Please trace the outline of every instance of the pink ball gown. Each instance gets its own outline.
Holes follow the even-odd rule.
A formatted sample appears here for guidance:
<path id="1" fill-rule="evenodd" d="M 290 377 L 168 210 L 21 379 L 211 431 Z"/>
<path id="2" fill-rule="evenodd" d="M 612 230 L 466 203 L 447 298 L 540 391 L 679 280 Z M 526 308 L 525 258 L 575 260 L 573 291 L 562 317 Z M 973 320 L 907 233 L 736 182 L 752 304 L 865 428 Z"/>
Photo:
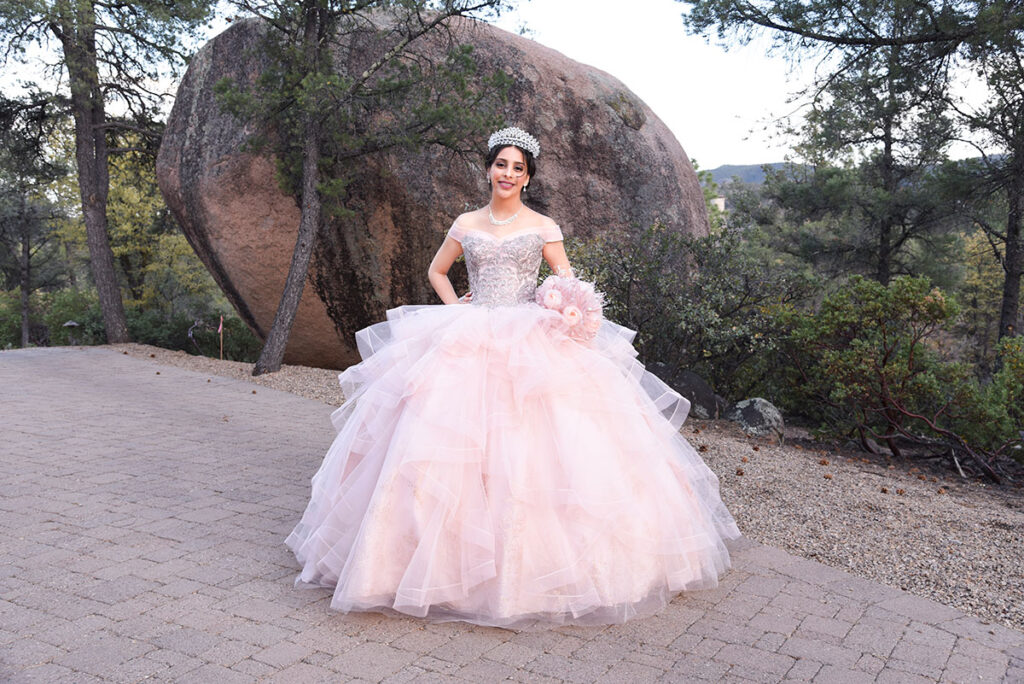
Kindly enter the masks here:
<path id="1" fill-rule="evenodd" d="M 455 225 L 448 234 L 462 244 L 473 294 L 471 305 L 406 306 L 389 311 L 387 320 L 356 333 L 363 361 L 339 375 L 347 401 L 331 416 L 338 433 L 312 483 L 311 499 L 300 522 L 286 540 L 302 567 L 297 583 L 334 588 L 331 607 L 341 611 L 378 611 L 504 627 L 535 623 L 616 623 L 660 609 L 678 591 L 713 587 L 730 562 L 724 540 L 740 534 L 719 497 L 717 478 L 678 431 L 690 404 L 642 367 L 631 344 L 633 332 L 606 320 L 589 343 L 569 338 L 560 314 L 533 303 L 544 243 L 563 239 L 557 228 L 519 230 L 501 237 Z"/>

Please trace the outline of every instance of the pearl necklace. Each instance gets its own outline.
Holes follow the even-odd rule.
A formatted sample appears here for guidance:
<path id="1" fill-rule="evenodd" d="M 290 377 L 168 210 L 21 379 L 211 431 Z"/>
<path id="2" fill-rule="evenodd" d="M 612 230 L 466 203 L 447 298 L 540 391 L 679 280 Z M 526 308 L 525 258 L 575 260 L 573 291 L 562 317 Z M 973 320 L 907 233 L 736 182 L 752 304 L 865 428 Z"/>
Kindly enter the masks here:
<path id="1" fill-rule="evenodd" d="M 521 205 L 519 210 L 509 218 L 501 220 L 497 220 L 493 214 L 490 205 L 488 205 L 488 215 L 490 224 L 496 226 L 503 226 L 508 225 L 515 221 L 521 211 L 522 211 L 523 205 Z"/>

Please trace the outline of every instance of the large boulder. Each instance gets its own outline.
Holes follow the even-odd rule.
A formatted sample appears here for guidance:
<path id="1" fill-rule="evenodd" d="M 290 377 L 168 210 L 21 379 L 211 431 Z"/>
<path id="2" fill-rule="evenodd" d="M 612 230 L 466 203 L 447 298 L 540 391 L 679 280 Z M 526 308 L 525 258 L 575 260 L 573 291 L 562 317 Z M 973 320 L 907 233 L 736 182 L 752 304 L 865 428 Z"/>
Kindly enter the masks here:
<path id="1" fill-rule="evenodd" d="M 690 235 L 707 234 L 707 220 L 701 189 L 688 157 L 670 131 L 639 98 L 614 77 L 524 38 L 468 19 L 455 27 L 464 41 L 473 44 L 481 75 L 504 69 L 513 81 L 502 119 L 532 131 L 541 141 L 542 151 L 527 203 L 558 220 L 567 236 L 586 236 L 611 228 L 644 227 L 657 220 Z M 252 20 L 239 22 L 209 42 L 195 55 L 179 88 L 156 163 L 160 188 L 185 234 L 243 320 L 261 337 L 269 330 L 289 266 L 300 214 L 296 199 L 283 193 L 276 180 L 274 159 L 246 151 L 245 142 L 254 131 L 220 109 L 213 87 L 224 78 L 251 83 L 267 64 L 259 48 L 262 24 Z M 486 203 L 488 196 L 483 168 L 437 148 L 417 152 L 395 152 L 364 160 L 351 187 L 351 218 L 333 219 L 322 229 L 286 355 L 286 362 L 338 368 L 359 360 L 351 333 L 382 318 L 387 308 L 402 304 L 438 302 L 427 281 L 426 268 L 455 215 Z M 464 275 L 452 270 L 457 285 L 464 286 Z"/>

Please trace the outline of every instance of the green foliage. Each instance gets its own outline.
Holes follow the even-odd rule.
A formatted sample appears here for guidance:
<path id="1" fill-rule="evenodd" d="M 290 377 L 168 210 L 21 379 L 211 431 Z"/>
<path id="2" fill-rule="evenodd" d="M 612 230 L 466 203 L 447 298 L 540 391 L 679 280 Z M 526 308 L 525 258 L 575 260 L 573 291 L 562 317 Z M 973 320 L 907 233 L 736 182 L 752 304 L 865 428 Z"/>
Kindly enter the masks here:
<path id="1" fill-rule="evenodd" d="M 258 358 L 262 345 L 261 341 L 237 316 L 225 316 L 224 321 L 223 339 L 224 343 L 224 356 L 225 360 L 239 361 L 253 363 Z M 195 342 L 193 346 L 204 356 L 217 357 L 219 353 L 219 338 L 216 321 L 210 324 L 197 326 L 193 333 Z M 186 350 L 193 354 L 194 350 Z"/>
<path id="2" fill-rule="evenodd" d="M 50 293 L 36 291 L 30 301 L 30 318 L 35 336 L 32 343 L 47 345 L 85 345 L 106 344 L 106 337 L 96 292 L 68 288 Z M 131 335 L 137 342 L 216 358 L 219 354 L 219 337 L 217 330 L 222 307 L 187 311 L 168 308 L 145 308 L 135 303 L 126 310 Z M 224 358 L 228 360 L 254 362 L 259 353 L 261 342 L 236 315 L 225 315 L 224 320 Z M 20 300 L 18 291 L 0 291 L 0 349 L 20 346 Z M 76 327 L 64 327 L 67 321 L 77 322 Z"/>
<path id="3" fill-rule="evenodd" d="M 133 307 L 126 310 L 129 331 L 133 340 L 141 344 L 147 344 L 168 349 L 188 349 L 190 345 L 188 335 L 188 331 L 194 322 L 190 317 L 180 314 L 169 316 L 160 311 L 151 309 L 147 310 Z"/>
<path id="4" fill-rule="evenodd" d="M 94 292 L 66 289 L 54 293 L 48 297 L 41 317 L 49 332 L 49 340 L 51 345 L 64 345 L 73 344 L 86 345 L 103 344 L 106 339 L 99 302 Z M 76 327 L 65 327 L 65 323 L 71 321 L 78 323 Z"/>
<path id="5" fill-rule="evenodd" d="M 219 356 L 219 336 L 217 332 L 219 317 L 213 314 L 197 319 L 182 313 L 169 314 L 153 310 L 129 308 L 127 314 L 129 328 L 133 339 L 140 343 L 216 358 Z M 224 320 L 224 358 L 228 360 L 251 362 L 256 361 L 262 342 L 235 316 L 226 316 Z"/>
<path id="6" fill-rule="evenodd" d="M 54 100 L 39 93 L 32 93 L 25 97 L 10 99 L 0 95 L 0 288 L 21 288 L 28 292 L 57 285 L 63 278 L 59 246 L 54 238 L 56 223 L 61 217 L 61 209 L 53 203 L 47 187 L 67 174 L 67 169 L 62 160 L 54 159 L 48 148 L 49 139 L 62 120 L 61 113 Z"/>
<path id="7" fill-rule="evenodd" d="M 842 289 L 826 299 L 816 313 L 794 316 L 788 355 L 802 382 L 796 385 L 797 392 L 808 400 L 803 413 L 821 412 L 821 418 L 840 433 L 863 427 L 877 436 L 902 425 L 889 426 L 889 419 L 903 418 L 891 409 L 898 405 L 916 412 L 922 398 L 937 383 L 934 376 L 939 361 L 934 344 L 929 344 L 937 330 L 956 313 L 954 306 L 924 278 L 898 277 L 888 286 L 854 275 Z"/>
<path id="8" fill-rule="evenodd" d="M 21 314 L 20 297 L 17 291 L 10 291 L 0 290 L 0 349 L 8 349 L 20 346 L 21 334 Z"/>
<path id="9" fill-rule="evenodd" d="M 925 275 L 947 287 L 954 284 L 950 263 L 956 256 L 956 234 L 967 222 L 955 216 L 953 199 L 944 193 L 944 186 L 930 169 L 902 169 L 896 188 L 888 190 L 878 184 L 878 170 L 873 161 L 856 165 L 840 166 L 825 164 L 817 166 L 791 165 L 778 169 L 767 169 L 763 186 L 729 185 L 728 192 L 734 209 L 730 216 L 734 222 L 759 226 L 772 251 L 789 255 L 829 279 L 859 274 L 880 279 L 883 271 L 893 275 Z M 884 218 L 887 223 L 885 249 L 882 248 L 880 227 Z"/>
<path id="10" fill-rule="evenodd" d="M 945 448 L 968 453 L 983 470 L 1020 439 L 1021 421 L 1022 355 L 1019 343 L 1003 344 L 999 350 L 1004 367 L 990 385 L 983 387 L 968 364 L 947 359 L 948 328 L 960 309 L 925 278 L 900 276 L 887 286 L 855 275 L 841 290 L 826 298 L 816 313 L 799 313 L 791 318 L 791 333 L 784 348 L 791 375 L 788 408 L 819 419 L 824 433 L 834 435 L 856 435 L 866 446 L 869 439 L 882 441 L 897 456 L 907 447 Z"/>
<path id="11" fill-rule="evenodd" d="M 222 108 L 254 126 L 255 133 L 248 142 L 249 149 L 271 148 L 278 162 L 278 179 L 285 193 L 301 196 L 303 153 L 311 116 L 318 131 L 318 189 L 327 216 L 348 217 L 347 192 L 359 159 L 394 149 L 415 149 L 438 144 L 458 153 L 467 151 L 466 140 L 477 140 L 501 121 L 497 115 L 511 81 L 500 69 L 480 77 L 471 45 L 455 43 L 443 24 L 431 28 L 422 11 L 428 7 L 450 17 L 499 8 L 502 0 L 450 1 L 437 6 L 421 1 L 395 3 L 383 1 L 366 2 L 356 10 L 347 3 L 321 2 L 318 47 L 312 58 L 304 42 L 303 23 L 307 9 L 299 3 L 237 3 L 241 9 L 273 16 L 261 47 L 269 62 L 252 85 L 224 79 L 214 86 Z M 352 63 L 332 59 L 328 47 L 358 42 L 366 53 Z M 419 45 L 429 40 L 437 44 L 447 42 L 448 50 L 439 60 Z"/>
<path id="12" fill-rule="evenodd" d="M 200 261 L 184 236 L 179 231 L 160 234 L 156 239 L 151 257 L 145 268 L 142 302 L 143 307 L 157 307 L 173 313 L 180 312 L 194 317 L 212 309 L 221 308 L 223 299 L 211 275 Z"/>
<path id="13" fill-rule="evenodd" d="M 812 282 L 808 277 L 759 258 L 738 229 L 726 227 L 708 237 L 692 238 L 656 224 L 637 234 L 608 232 L 588 242 L 570 244 L 570 257 L 581 276 L 594 281 L 607 298 L 605 313 L 609 318 L 638 332 L 636 342 L 642 360 L 661 363 L 670 377 L 685 369 L 694 370 L 727 396 L 740 397 L 772 379 L 771 362 L 778 348 L 782 324 L 798 302 L 810 295 Z"/>
<path id="14" fill-rule="evenodd" d="M 900 272 L 942 277 L 948 257 L 931 260 L 937 237 L 948 244 L 954 231 L 942 229 L 955 210 L 974 219 L 994 244 L 1003 244 L 1005 281 L 998 331 L 1000 336 L 1014 335 L 1020 327 L 1019 285 L 1024 275 L 1024 116 L 1024 61 L 1024 4 L 1023 0 L 985 1 L 888 0 L 884 2 L 835 0 L 679 0 L 688 6 L 683 20 L 693 32 L 746 42 L 762 32 L 794 62 L 824 55 L 815 70 L 814 82 L 798 95 L 807 97 L 804 121 L 785 132 L 801 134 L 798 152 L 815 165 L 840 163 L 857 170 L 860 187 L 848 201 L 830 206 L 829 211 L 851 219 L 843 233 L 856 238 L 859 229 L 870 239 L 847 241 L 855 254 L 871 250 L 875 278 L 884 283 Z M 984 150 L 958 192 L 948 195 L 915 192 L 933 183 L 932 173 L 946 161 L 945 152 L 951 141 L 966 139 Z M 956 97 L 953 84 L 965 72 L 985 96 Z M 997 195 L 1004 197 L 1002 216 L 990 221 L 987 216 Z M 909 258 L 924 261 L 924 267 L 900 268 Z"/>
<path id="15" fill-rule="evenodd" d="M 710 230 L 713 233 L 720 231 L 725 224 L 726 214 L 714 201 L 721 196 L 720 188 L 713 178 L 711 171 L 700 168 L 695 158 L 691 163 L 701 186 L 704 200 L 708 215 Z"/>
<path id="16" fill-rule="evenodd" d="M 958 235 L 958 245 L 959 261 L 950 266 L 949 271 L 958 275 L 952 291 L 964 307 L 951 331 L 956 337 L 957 355 L 965 361 L 977 367 L 982 375 L 991 375 L 996 365 L 997 345 L 1002 289 L 1003 271 L 1000 263 L 1003 251 L 1000 245 L 992 245 L 981 230 Z"/>
<path id="17" fill-rule="evenodd" d="M 1007 450 L 1007 445 L 1001 440 L 1009 440 L 1019 445 L 1024 441 L 1024 336 L 1006 337 L 999 341 L 998 349 L 999 369 L 993 377 L 992 381 L 985 389 L 985 404 L 993 408 L 994 422 L 983 437 L 987 437 L 983 445 L 989 450 Z M 1019 449 L 1013 452 L 1017 461 L 1024 464 L 1024 453 Z"/>
<path id="18" fill-rule="evenodd" d="M 110 192 L 108 203 L 108 216 L 111 245 L 124 289 L 126 305 L 130 308 L 158 311 L 168 316 L 201 317 L 210 311 L 226 306 L 218 287 L 189 244 L 167 208 L 156 182 L 154 157 L 138 151 L 130 151 L 111 161 Z M 62 234 L 72 246 L 84 240 L 84 226 L 76 222 L 62 228 Z M 136 134 L 122 135 L 122 143 L 129 147 L 143 142 Z"/>
<path id="19" fill-rule="evenodd" d="M 0 0 L 0 38 L 7 48 L 3 58 L 29 63 L 36 61 L 50 63 L 54 56 L 47 51 L 60 41 L 53 38 L 62 34 L 67 39 L 71 53 L 57 58 L 61 63 L 75 58 L 75 51 L 88 49 L 86 44 L 74 45 L 77 40 L 89 41 L 98 54 L 99 80 L 103 85 L 105 98 L 122 102 L 129 113 L 147 118 L 160 103 L 161 97 L 153 88 L 153 84 L 174 76 L 216 4 L 205 0 L 145 0 L 128 3 L 81 0 L 74 2 L 52 0 Z"/>

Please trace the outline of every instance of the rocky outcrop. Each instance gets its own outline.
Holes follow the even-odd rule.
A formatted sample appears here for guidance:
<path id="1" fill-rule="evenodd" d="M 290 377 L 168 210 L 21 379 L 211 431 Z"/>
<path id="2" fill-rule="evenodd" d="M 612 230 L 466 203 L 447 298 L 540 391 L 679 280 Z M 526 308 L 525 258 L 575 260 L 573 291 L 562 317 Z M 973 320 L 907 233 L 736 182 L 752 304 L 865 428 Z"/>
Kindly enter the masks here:
<path id="1" fill-rule="evenodd" d="M 773 404 L 762 398 L 753 398 L 738 402 L 728 410 L 725 417 L 730 420 L 737 422 L 740 428 L 747 434 L 761 436 L 774 435 L 781 443 L 784 435 L 784 422 L 782 414 Z"/>
<path id="2" fill-rule="evenodd" d="M 481 75 L 504 69 L 513 81 L 503 115 L 504 121 L 525 127 L 541 139 L 542 153 L 528 199 L 530 206 L 557 219 L 568 236 L 586 236 L 612 227 L 645 227 L 657 219 L 686 234 L 706 234 L 707 222 L 701 190 L 687 156 L 666 126 L 625 85 L 606 73 L 574 61 L 536 43 L 485 24 L 465 22 L 458 27 L 463 40 L 472 44 Z M 159 153 L 157 172 L 163 195 L 191 243 L 243 319 L 261 336 L 269 329 L 288 268 L 300 214 L 294 198 L 282 192 L 274 177 L 274 160 L 245 151 L 245 140 L 254 132 L 220 109 L 213 88 L 220 79 L 252 82 L 266 64 L 259 49 L 260 23 L 244 20 L 210 41 L 193 59 L 179 89 Z M 387 308 L 401 304 L 437 302 L 426 280 L 426 269 L 454 216 L 488 201 L 483 169 L 440 150 L 429 148 L 417 153 L 392 153 L 363 161 L 351 188 L 351 218 L 331 220 L 322 232 L 286 355 L 286 362 L 339 368 L 357 360 L 352 332 L 382 318 Z"/>

